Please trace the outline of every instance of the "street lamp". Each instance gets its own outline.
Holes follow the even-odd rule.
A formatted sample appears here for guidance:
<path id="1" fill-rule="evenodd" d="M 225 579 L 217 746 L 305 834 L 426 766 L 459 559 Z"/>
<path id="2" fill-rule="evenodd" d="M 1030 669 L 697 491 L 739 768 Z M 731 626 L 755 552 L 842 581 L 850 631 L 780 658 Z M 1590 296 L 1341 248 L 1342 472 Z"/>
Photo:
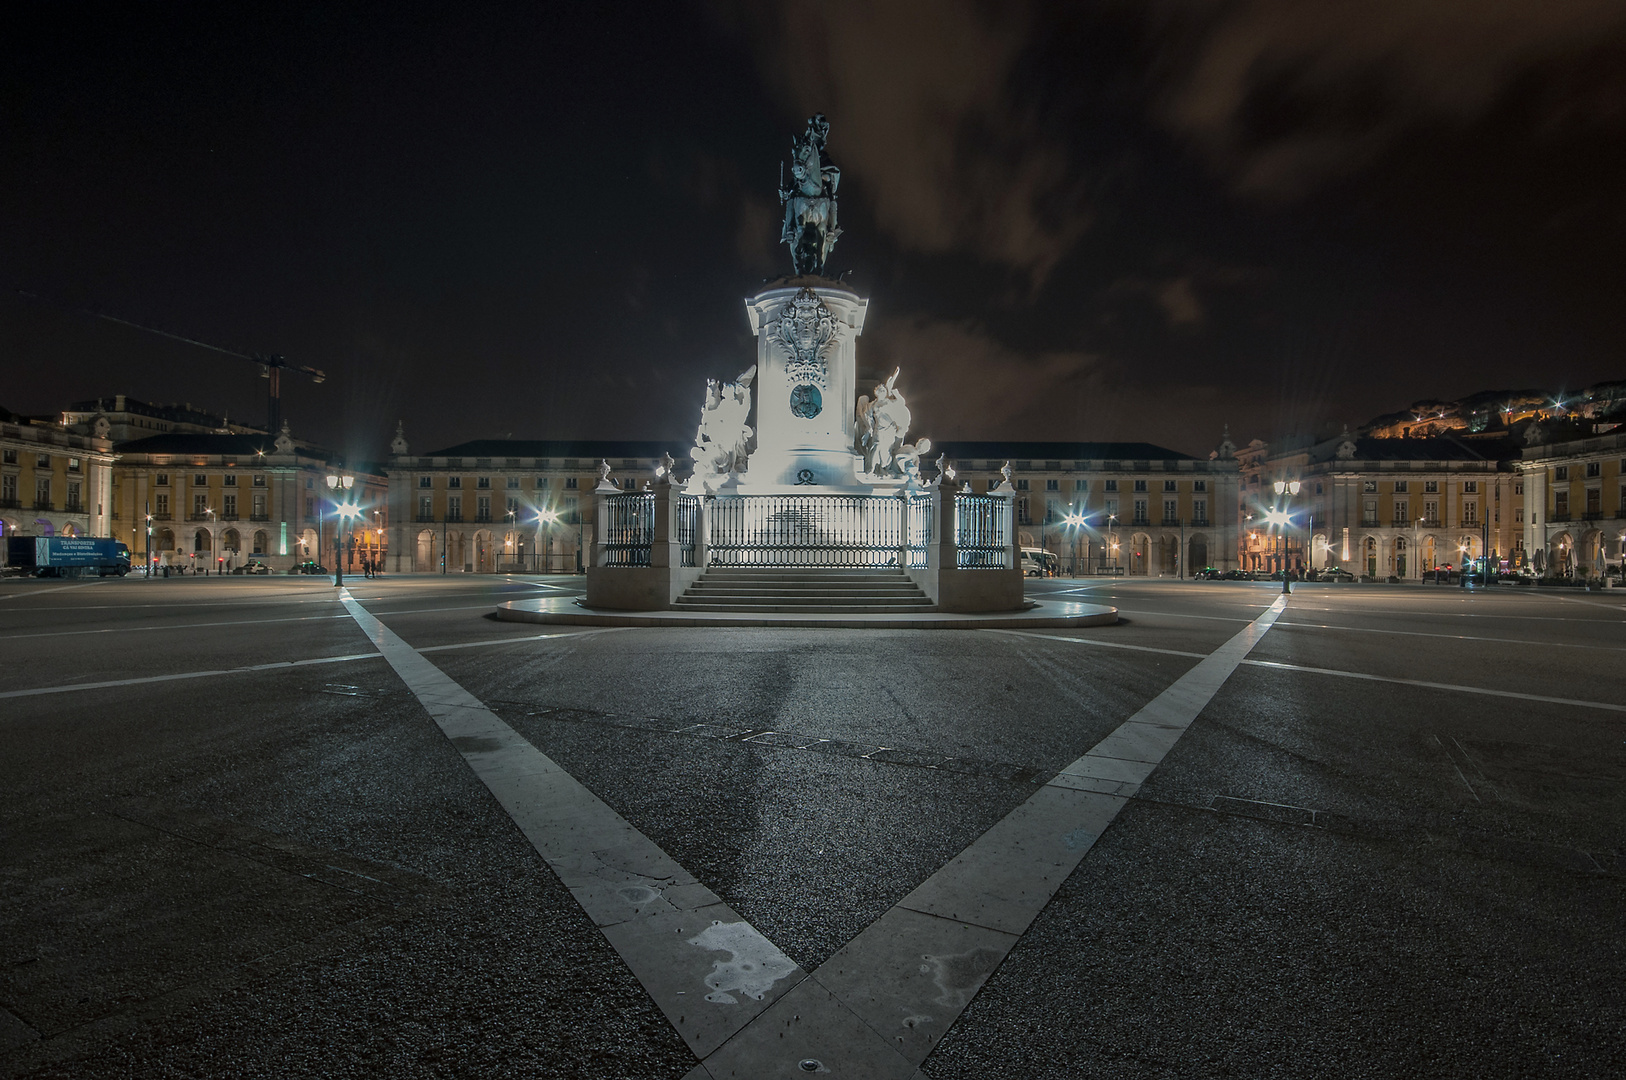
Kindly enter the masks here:
<path id="1" fill-rule="evenodd" d="M 538 534 L 538 549 L 541 553 L 543 524 L 550 526 L 547 533 L 548 542 L 546 554 L 543 558 L 542 572 L 548 572 L 549 568 L 546 560 L 551 558 L 551 526 L 559 523 L 559 515 L 557 511 L 550 509 L 542 509 L 537 512 L 536 519 Z"/>
<path id="2" fill-rule="evenodd" d="M 1283 590 L 1283 595 L 1290 595 L 1290 590 L 1287 563 L 1287 537 L 1286 532 L 1292 516 L 1284 509 L 1280 513 L 1282 532 L 1282 555 L 1281 566 Z M 1297 480 L 1288 481 L 1276 480 L 1273 486 L 1277 495 L 1284 498 L 1284 506 L 1286 496 L 1297 496 L 1302 484 Z"/>
<path id="3" fill-rule="evenodd" d="M 213 527 L 216 521 L 215 512 L 212 508 L 205 508 L 204 514 L 209 518 L 210 527 L 211 547 L 210 556 L 215 558 L 218 554 L 218 540 L 216 531 Z M 209 572 L 209 567 L 206 563 L 205 568 L 206 577 Z"/>
<path id="4" fill-rule="evenodd" d="M 344 492 L 349 492 L 354 486 L 354 477 L 350 475 L 339 475 L 328 473 L 325 481 L 334 499 L 335 519 L 335 571 L 334 586 L 342 587 L 342 556 L 341 525 L 342 509 L 337 501 L 341 487 Z M 318 553 L 321 548 L 318 543 Z"/>

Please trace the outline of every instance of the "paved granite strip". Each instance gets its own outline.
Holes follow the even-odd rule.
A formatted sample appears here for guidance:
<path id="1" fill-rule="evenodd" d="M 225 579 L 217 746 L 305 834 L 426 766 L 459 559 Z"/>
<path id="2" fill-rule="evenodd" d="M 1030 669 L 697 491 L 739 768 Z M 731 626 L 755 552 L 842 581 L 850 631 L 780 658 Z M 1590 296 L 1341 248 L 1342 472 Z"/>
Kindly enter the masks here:
<path id="1" fill-rule="evenodd" d="M 754 1019 L 765 1014 L 807 980 L 807 976 L 774 945 L 657 846 L 498 717 L 490 709 L 376 619 L 346 592 L 341 597 L 346 609 L 605 936 L 698 1058 L 706 1058 Z M 846 1014 L 846 1028 L 860 1036 L 844 1051 L 871 1058 L 889 1049 L 855 1017 Z"/>
<path id="2" fill-rule="evenodd" d="M 865 1075 L 909 1077 L 925 1058 L 1139 787 L 1283 611 L 1287 600 L 1280 597 L 1258 618 L 1199 663 L 920 886 L 821 966 L 795 997 L 820 1004 L 824 1021 L 796 1040 L 795 1051 L 817 1061 L 846 1050 L 844 1043 L 809 1041 L 813 1035 L 832 1040 L 847 1038 L 850 1031 L 829 1018 L 855 1014 L 903 1060 L 867 1064 Z M 703 1062 L 712 1076 L 786 1076 L 788 1030 L 768 1021 L 792 999 L 788 997 Z"/>

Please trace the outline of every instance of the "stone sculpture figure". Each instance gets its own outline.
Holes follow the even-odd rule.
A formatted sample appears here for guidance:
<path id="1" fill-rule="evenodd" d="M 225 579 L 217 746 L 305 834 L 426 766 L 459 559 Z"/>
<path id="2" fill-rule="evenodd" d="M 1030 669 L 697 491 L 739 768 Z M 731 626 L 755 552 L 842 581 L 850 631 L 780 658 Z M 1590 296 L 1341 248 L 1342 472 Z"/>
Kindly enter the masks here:
<path id="1" fill-rule="evenodd" d="M 792 143 L 791 186 L 785 189 L 782 173 L 780 195 L 785 210 L 781 241 L 790 246 L 794 273 L 798 275 L 824 275 L 826 262 L 841 231 L 837 225 L 837 190 L 841 172 L 824 154 L 829 125 L 822 112 L 810 118 L 805 133 Z"/>
<path id="2" fill-rule="evenodd" d="M 875 400 L 860 395 L 857 409 L 856 428 L 858 448 L 864 455 L 865 471 L 876 476 L 904 476 L 904 464 L 899 459 L 900 452 L 911 455 L 917 465 L 919 454 L 930 448 L 930 440 L 923 440 L 920 447 L 905 447 L 904 442 L 912 417 L 903 396 L 895 384 L 901 372 L 900 367 L 882 384 L 875 386 Z"/>
<path id="3" fill-rule="evenodd" d="M 708 380 L 706 396 L 692 454 L 694 462 L 693 480 L 711 489 L 732 473 L 744 471 L 754 442 L 754 431 L 747 423 L 751 406 L 751 385 L 758 368 L 754 365 L 732 382 L 725 384 L 716 379 Z"/>

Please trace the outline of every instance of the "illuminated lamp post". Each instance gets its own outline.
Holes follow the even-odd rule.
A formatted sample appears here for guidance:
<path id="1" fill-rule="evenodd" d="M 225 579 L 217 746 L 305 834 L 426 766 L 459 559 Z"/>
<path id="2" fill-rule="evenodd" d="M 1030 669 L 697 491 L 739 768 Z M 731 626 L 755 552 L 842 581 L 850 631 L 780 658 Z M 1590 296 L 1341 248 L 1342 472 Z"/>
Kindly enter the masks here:
<path id="1" fill-rule="evenodd" d="M 1280 513 L 1280 520 L 1282 531 L 1282 557 L 1281 564 L 1283 595 L 1290 595 L 1289 575 L 1287 564 L 1287 529 L 1292 516 L 1284 509 Z M 1299 480 L 1288 481 L 1276 480 L 1273 486 L 1277 495 L 1285 498 L 1289 496 L 1297 497 L 1301 487 Z"/>
<path id="2" fill-rule="evenodd" d="M 348 493 L 354 486 L 354 477 L 350 475 L 339 475 L 328 473 L 325 482 L 333 497 L 335 515 L 335 570 L 334 585 L 342 588 L 342 556 L 341 523 L 343 509 L 337 501 L 341 489 Z M 321 546 L 318 542 L 318 553 Z"/>
<path id="3" fill-rule="evenodd" d="M 552 509 L 538 510 L 536 518 L 538 531 L 538 549 L 542 548 L 543 527 L 545 523 L 549 527 L 547 531 L 547 552 L 543 562 L 543 572 L 549 572 L 548 559 L 551 559 L 551 548 L 552 526 L 559 523 L 559 513 Z"/>

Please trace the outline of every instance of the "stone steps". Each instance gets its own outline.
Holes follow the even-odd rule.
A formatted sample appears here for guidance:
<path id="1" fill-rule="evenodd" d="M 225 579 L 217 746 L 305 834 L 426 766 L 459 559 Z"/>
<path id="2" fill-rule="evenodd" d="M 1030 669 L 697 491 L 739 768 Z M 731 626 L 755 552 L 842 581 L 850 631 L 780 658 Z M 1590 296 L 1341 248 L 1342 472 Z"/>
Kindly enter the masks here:
<path id="1" fill-rule="evenodd" d="M 933 611 L 931 600 L 899 569 L 713 568 L 678 598 L 674 606 L 681 610 L 754 613 L 794 612 L 840 614 Z"/>

